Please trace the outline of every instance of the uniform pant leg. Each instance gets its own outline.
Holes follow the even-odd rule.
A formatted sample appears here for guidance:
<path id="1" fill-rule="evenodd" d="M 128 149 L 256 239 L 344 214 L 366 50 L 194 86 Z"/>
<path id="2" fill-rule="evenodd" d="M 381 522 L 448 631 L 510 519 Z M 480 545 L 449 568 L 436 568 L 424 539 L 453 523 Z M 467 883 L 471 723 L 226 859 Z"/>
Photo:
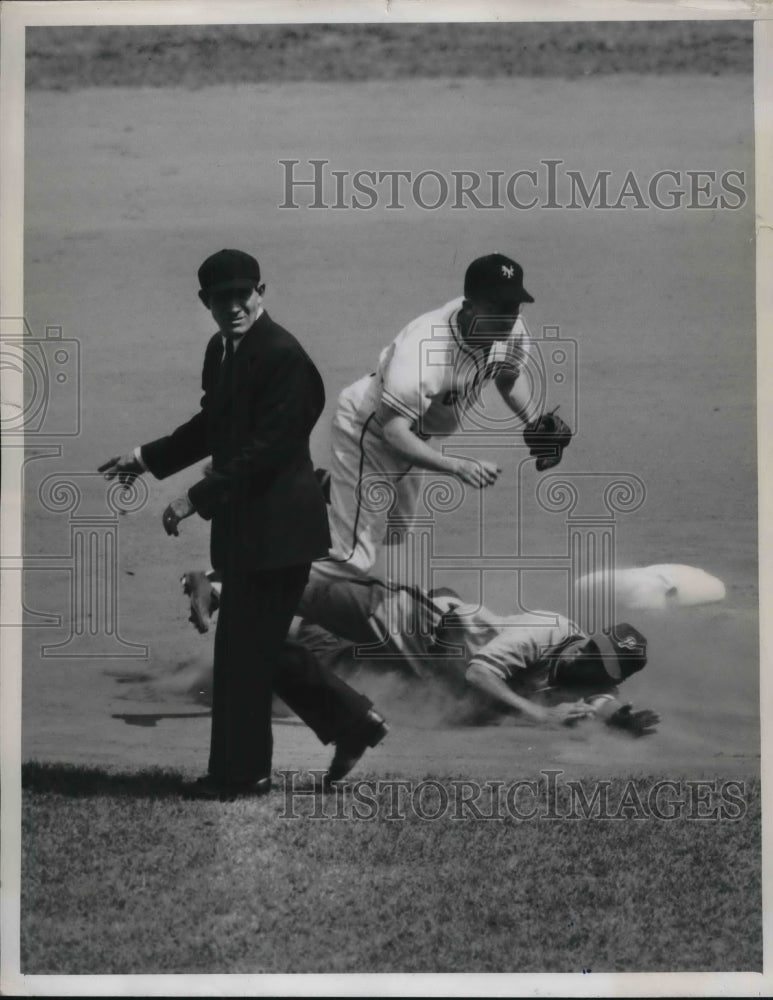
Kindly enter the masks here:
<path id="1" fill-rule="evenodd" d="M 313 651 L 294 641 L 288 640 L 284 646 L 280 667 L 275 677 L 274 691 L 315 733 L 323 743 L 335 742 L 348 732 L 357 728 L 373 704 L 369 699 L 356 691 L 319 661 Z"/>
<path id="2" fill-rule="evenodd" d="M 279 669 L 289 626 L 308 577 L 309 565 L 255 573 L 236 573 L 225 569 L 215 641 L 211 740 L 209 774 L 218 782 L 246 782 L 270 776 L 273 743 L 271 729 L 272 693 L 276 674 Z"/>
<path id="3" fill-rule="evenodd" d="M 413 531 L 417 510 L 421 504 L 424 511 L 427 507 L 421 503 L 422 493 L 433 484 L 433 473 L 412 467 L 393 478 L 393 485 L 396 495 L 395 502 L 387 517 L 385 524 L 383 576 L 390 583 L 405 583 L 426 579 L 428 567 L 419 562 L 424 556 L 422 533 Z"/>
<path id="4" fill-rule="evenodd" d="M 378 580 L 364 576 L 346 575 L 326 561 L 319 561 L 312 564 L 308 583 L 301 598 L 296 614 L 306 622 L 319 626 L 327 632 L 351 643 L 365 644 L 373 641 L 373 633 L 369 621 L 374 607 L 380 600 L 384 589 Z"/>
<path id="5" fill-rule="evenodd" d="M 399 483 L 410 467 L 383 438 L 380 428 L 372 415 L 363 424 L 341 409 L 334 419 L 331 434 L 332 461 L 330 466 L 331 482 L 331 500 L 328 514 L 332 543 L 328 559 L 349 569 L 366 574 L 372 572 L 383 544 L 389 511 L 406 500 Z"/>

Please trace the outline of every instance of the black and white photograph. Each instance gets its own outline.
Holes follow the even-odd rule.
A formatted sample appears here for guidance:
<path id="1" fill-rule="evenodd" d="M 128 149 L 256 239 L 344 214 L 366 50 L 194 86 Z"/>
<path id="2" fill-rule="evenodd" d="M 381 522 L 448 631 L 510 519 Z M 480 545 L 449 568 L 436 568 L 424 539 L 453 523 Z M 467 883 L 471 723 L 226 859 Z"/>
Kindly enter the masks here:
<path id="1" fill-rule="evenodd" d="M 769 181 L 760 151 L 771 146 L 770 15 L 742 3 L 486 4 L 44 4 L 7 0 L 3 12 L 2 365 L 2 993 L 9 995 L 764 995 L 762 789 L 769 568 L 765 538 L 769 340 Z"/>

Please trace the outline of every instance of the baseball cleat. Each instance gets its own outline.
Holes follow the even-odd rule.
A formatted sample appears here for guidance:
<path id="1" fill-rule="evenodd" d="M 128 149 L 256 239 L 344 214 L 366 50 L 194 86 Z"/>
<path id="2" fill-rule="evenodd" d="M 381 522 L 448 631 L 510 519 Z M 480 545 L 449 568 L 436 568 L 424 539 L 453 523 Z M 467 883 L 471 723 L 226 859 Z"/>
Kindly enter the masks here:
<path id="1" fill-rule="evenodd" d="M 185 594 L 190 597 L 190 610 L 189 621 L 193 623 L 200 633 L 206 633 L 209 629 L 211 616 L 217 609 L 219 605 L 219 599 L 212 586 L 211 582 L 204 572 L 198 571 L 190 571 L 183 574 L 181 580 Z"/>
<path id="2" fill-rule="evenodd" d="M 368 748 L 372 748 L 379 744 L 387 735 L 389 728 L 382 716 L 373 709 L 370 709 L 361 724 L 347 737 L 340 739 L 336 742 L 336 749 L 328 771 L 324 779 L 326 785 L 342 780 L 353 768 L 364 754 Z"/>

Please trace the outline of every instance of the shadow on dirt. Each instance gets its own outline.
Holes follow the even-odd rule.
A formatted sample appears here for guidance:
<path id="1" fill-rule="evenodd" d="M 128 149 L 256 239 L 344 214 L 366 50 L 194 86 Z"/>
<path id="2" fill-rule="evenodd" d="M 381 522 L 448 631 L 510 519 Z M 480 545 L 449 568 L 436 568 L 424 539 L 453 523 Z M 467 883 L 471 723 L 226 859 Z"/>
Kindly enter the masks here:
<path id="1" fill-rule="evenodd" d="M 169 719 L 211 717 L 211 712 L 174 712 L 170 713 L 127 713 L 113 714 L 112 718 L 119 719 L 130 725 L 144 727 L 155 727 L 160 720 Z"/>

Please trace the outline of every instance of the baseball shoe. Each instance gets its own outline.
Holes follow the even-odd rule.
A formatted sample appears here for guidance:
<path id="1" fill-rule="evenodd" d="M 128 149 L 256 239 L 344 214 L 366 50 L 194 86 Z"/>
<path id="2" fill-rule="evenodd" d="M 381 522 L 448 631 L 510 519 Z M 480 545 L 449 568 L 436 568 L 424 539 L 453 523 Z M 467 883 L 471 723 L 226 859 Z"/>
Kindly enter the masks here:
<path id="1" fill-rule="evenodd" d="M 359 726 L 350 734 L 336 742 L 336 749 L 324 781 L 326 785 L 342 780 L 353 768 L 364 754 L 368 748 L 372 748 L 379 744 L 387 735 L 389 728 L 382 716 L 371 708 Z"/>
<path id="2" fill-rule="evenodd" d="M 206 633 L 209 629 L 211 616 L 217 609 L 219 605 L 219 598 L 213 589 L 210 581 L 206 574 L 200 571 L 187 571 L 181 578 L 185 595 L 190 596 L 190 614 L 188 620 L 194 624 L 199 633 Z"/>
<path id="3" fill-rule="evenodd" d="M 193 800 L 224 801 L 234 801 L 240 798 L 250 798 L 261 797 L 269 794 L 272 789 L 271 779 L 267 777 L 253 781 L 228 783 L 215 780 L 209 774 L 184 785 L 182 791 L 183 798 Z"/>

